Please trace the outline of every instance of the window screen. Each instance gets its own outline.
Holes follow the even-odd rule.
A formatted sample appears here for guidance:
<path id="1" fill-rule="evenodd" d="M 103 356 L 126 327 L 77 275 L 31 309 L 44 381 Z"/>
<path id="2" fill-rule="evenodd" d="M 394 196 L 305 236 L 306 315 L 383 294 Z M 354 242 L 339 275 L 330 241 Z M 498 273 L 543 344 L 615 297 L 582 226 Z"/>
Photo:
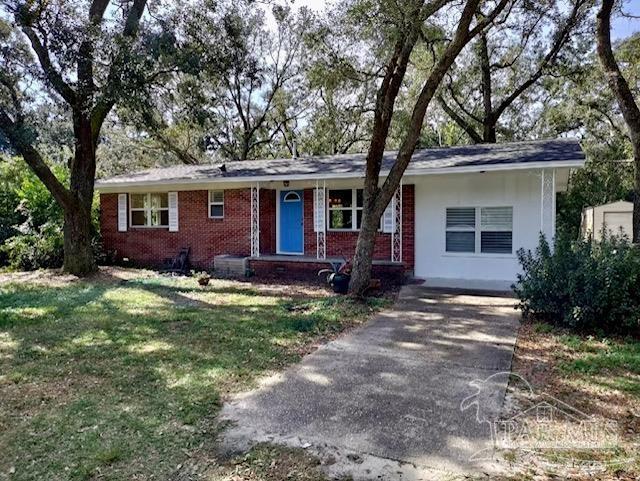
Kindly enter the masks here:
<path id="1" fill-rule="evenodd" d="M 212 218 L 224 218 L 224 190 L 213 190 L 209 192 L 209 216 Z"/>
<path id="2" fill-rule="evenodd" d="M 130 222 L 132 226 L 139 227 L 167 227 L 169 215 L 168 210 L 168 193 L 146 193 L 144 194 L 130 194 Z"/>
<path id="3" fill-rule="evenodd" d="M 475 235 L 476 219 L 475 208 L 446 208 L 446 252 L 475 252 Z"/>
<path id="4" fill-rule="evenodd" d="M 487 207 L 481 209 L 481 238 L 480 240 L 482 253 L 512 253 L 513 219 L 513 211 L 512 207 Z"/>

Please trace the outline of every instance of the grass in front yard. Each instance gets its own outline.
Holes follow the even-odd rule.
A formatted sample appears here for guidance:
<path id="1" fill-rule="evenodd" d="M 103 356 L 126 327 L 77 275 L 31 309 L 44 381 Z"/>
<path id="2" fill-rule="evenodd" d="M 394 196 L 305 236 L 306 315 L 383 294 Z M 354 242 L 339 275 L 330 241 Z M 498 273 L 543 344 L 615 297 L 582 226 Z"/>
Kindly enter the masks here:
<path id="1" fill-rule="evenodd" d="M 511 479 L 532 479 L 544 475 L 583 480 L 584 472 L 572 472 L 571 457 L 587 456 L 587 460 L 600 460 L 607 469 L 590 474 L 592 479 L 640 479 L 640 340 L 629 338 L 606 338 L 590 336 L 580 336 L 565 330 L 556 329 L 546 324 L 525 323 L 521 327 L 514 356 L 513 370 L 529 381 L 536 393 L 546 393 L 595 419 L 616 421 L 618 427 L 619 445 L 614 449 L 596 452 L 576 453 L 561 453 L 553 460 L 554 452 L 538 457 L 527 458 L 527 469 Z M 551 462 L 553 467 L 550 471 L 547 462 Z M 566 460 L 566 466 L 561 465 Z"/>
<path id="2" fill-rule="evenodd" d="M 208 288 L 200 288 L 194 279 L 174 279 L 153 275 L 137 276 L 129 272 L 128 279 L 113 278 L 45 284 L 30 282 L 8 282 L 0 286 L 0 477 L 9 474 L 12 479 L 145 479 L 166 477 L 197 451 L 215 441 L 214 418 L 225 395 L 251 386 L 258 376 L 295 361 L 316 342 L 364 319 L 378 305 L 362 305 L 318 290 L 298 296 L 290 289 L 214 280 Z"/>

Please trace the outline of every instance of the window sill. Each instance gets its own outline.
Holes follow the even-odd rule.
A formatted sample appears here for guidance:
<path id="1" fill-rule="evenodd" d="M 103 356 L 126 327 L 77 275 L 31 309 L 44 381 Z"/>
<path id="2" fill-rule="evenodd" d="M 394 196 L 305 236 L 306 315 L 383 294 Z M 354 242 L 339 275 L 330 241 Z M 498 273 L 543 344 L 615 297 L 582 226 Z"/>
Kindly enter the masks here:
<path id="1" fill-rule="evenodd" d="M 460 253 L 452 252 L 445 252 L 441 253 L 443 257 L 466 258 L 484 258 L 507 259 L 515 259 L 518 257 L 512 253 L 509 254 L 487 253 L 459 252 Z"/>
<path id="2" fill-rule="evenodd" d="M 361 229 L 327 229 L 326 232 L 334 232 L 338 233 L 342 232 L 351 233 L 359 233 Z M 379 229 L 375 232 L 381 234 L 392 234 L 389 232 L 383 232 L 383 231 Z"/>
<path id="3" fill-rule="evenodd" d="M 211 220 L 224 220 L 224 217 L 215 217 L 209 216 L 208 218 Z"/>
<path id="4" fill-rule="evenodd" d="M 129 226 L 129 229 L 167 229 L 170 227 L 167 225 L 163 226 Z"/>

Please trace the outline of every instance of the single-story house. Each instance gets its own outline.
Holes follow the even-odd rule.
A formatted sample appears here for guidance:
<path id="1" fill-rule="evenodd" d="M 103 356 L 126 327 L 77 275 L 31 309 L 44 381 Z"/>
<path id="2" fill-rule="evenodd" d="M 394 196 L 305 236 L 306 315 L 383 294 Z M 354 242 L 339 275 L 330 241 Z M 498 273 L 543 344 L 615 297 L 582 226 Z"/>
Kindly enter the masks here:
<path id="1" fill-rule="evenodd" d="M 621 232 L 632 239 L 632 228 L 633 206 L 632 202 L 619 201 L 597 206 L 587 207 L 582 211 L 581 224 L 581 235 L 583 239 L 591 238 L 595 241 L 601 241 L 604 231 L 609 235 L 614 235 L 619 236 Z"/>
<path id="2" fill-rule="evenodd" d="M 211 269 L 215 257 L 233 256 L 258 273 L 313 271 L 326 266 L 327 261 L 353 256 L 362 214 L 362 190 L 366 154 L 346 154 L 271 160 L 234 161 L 213 165 L 179 166 L 154 169 L 100 180 L 96 185 L 100 193 L 102 239 L 106 249 L 140 264 L 159 264 L 185 247 L 190 247 L 192 264 L 199 268 Z M 431 286 L 506 289 L 514 281 L 519 270 L 516 249 L 537 247 L 540 231 L 550 238 L 555 234 L 556 193 L 566 188 L 570 170 L 584 165 L 584 154 L 577 140 L 562 139 L 417 150 L 390 205 L 381 220 L 374 251 L 374 270 L 389 273 L 399 272 L 421 278 Z M 385 153 L 381 174 L 383 180 L 396 158 L 396 151 Z"/>

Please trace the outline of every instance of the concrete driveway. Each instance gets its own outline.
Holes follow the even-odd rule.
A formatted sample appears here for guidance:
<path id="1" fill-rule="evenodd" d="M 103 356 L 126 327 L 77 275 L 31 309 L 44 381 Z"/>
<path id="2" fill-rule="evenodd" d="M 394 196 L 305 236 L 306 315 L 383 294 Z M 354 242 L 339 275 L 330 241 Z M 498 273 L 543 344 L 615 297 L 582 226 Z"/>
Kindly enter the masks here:
<path id="1" fill-rule="evenodd" d="M 396 304 L 363 326 L 319 349 L 285 372 L 265 380 L 258 389 L 239 396 L 223 408 L 222 418 L 234 422 L 226 432 L 223 445 L 229 449 L 245 449 L 253 443 L 266 441 L 307 448 L 320 457 L 330 475 L 350 473 L 356 478 L 410 479 L 432 479 L 454 473 L 469 473 L 490 469 L 494 464 L 481 460 L 491 453 L 490 421 L 499 415 L 506 387 L 519 318 L 512 298 L 438 291 L 419 286 L 404 286 Z"/>

